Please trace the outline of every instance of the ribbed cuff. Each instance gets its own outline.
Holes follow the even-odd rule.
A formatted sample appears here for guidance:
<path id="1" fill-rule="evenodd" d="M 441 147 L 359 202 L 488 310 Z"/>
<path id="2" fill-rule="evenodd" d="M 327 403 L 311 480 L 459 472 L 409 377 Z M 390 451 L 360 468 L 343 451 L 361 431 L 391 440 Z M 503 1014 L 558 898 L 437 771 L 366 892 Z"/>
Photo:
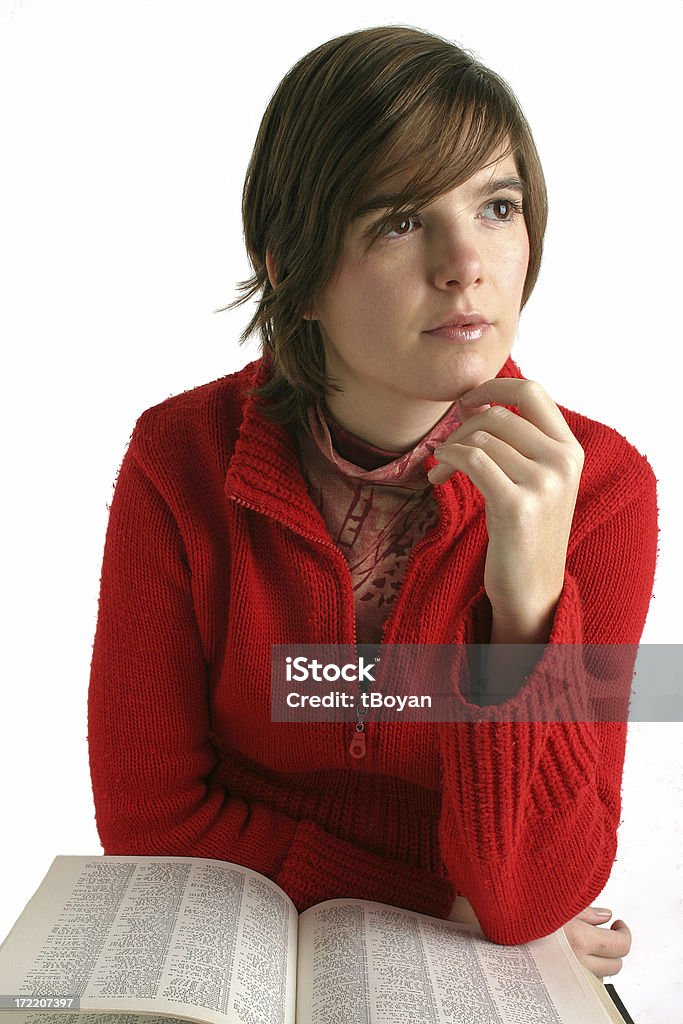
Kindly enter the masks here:
<path id="1" fill-rule="evenodd" d="M 482 706 L 473 699 L 478 689 L 478 681 L 471 678 L 468 658 L 462 657 L 454 680 L 454 699 L 463 721 L 490 722 L 544 722 L 553 721 L 576 722 L 591 720 L 588 708 L 588 692 L 582 654 L 582 620 L 580 598 L 576 581 L 566 572 L 565 580 L 555 613 L 548 644 L 535 646 L 541 648 L 539 660 L 513 696 L 502 703 Z M 453 645 L 480 645 L 489 643 L 491 626 L 491 608 L 483 586 L 466 607 L 453 637 Z"/>
<path id="2" fill-rule="evenodd" d="M 495 862 L 471 856 L 468 846 L 455 835 L 447 836 L 445 827 L 441 838 L 444 848 L 450 847 L 449 868 L 472 905 L 484 933 L 491 941 L 506 945 L 522 944 L 551 934 L 586 908 L 602 891 L 609 878 L 617 849 L 616 831 L 605 818 L 605 809 L 595 793 L 587 788 L 577 801 L 563 823 L 561 817 L 537 822 L 537 831 L 533 836 L 526 834 L 505 860 Z"/>

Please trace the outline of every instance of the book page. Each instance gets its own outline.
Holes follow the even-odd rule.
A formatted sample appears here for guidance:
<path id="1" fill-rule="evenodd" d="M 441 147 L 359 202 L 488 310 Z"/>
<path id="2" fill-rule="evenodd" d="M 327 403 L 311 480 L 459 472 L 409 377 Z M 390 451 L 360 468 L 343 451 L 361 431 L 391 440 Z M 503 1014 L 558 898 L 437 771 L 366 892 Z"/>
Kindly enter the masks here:
<path id="1" fill-rule="evenodd" d="M 83 1013 L 94 1011 L 148 1013 L 221 1024 L 294 1024 L 297 918 L 293 903 L 273 882 L 248 869 L 222 861 L 192 858 L 94 856 L 90 857 L 58 857 L 0 949 L 0 995 L 78 996 Z M 48 1024 L 53 1017 L 66 1024 L 64 1015 L 45 1011 L 28 1015 L 39 1024 Z M 19 1024 L 19 1016 L 13 1012 L 7 1024 Z"/>
<path id="2" fill-rule="evenodd" d="M 391 1024 L 469 1024 L 609 1024 L 609 1018 L 592 991 L 562 931 L 522 946 L 503 946 L 488 941 L 476 924 L 460 924 L 366 901 L 333 900 L 313 907 L 300 916 L 297 994 L 297 1020 L 302 1024 Z"/>
<path id="3" fill-rule="evenodd" d="M 146 1014 L 128 1014 L 97 1012 L 75 1012 L 68 1015 L 41 1010 L 28 1013 L 10 1011 L 0 1018 L 7 1024 L 187 1024 L 187 1019 Z"/>

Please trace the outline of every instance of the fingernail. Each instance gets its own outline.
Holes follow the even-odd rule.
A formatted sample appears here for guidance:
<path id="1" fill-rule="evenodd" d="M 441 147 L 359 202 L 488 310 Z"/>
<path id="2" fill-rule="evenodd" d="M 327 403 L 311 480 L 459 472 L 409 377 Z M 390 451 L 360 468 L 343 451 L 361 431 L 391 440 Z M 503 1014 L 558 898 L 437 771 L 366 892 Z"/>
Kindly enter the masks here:
<path id="1" fill-rule="evenodd" d="M 594 907 L 593 909 L 597 916 L 606 918 L 611 916 L 611 910 L 603 908 Z"/>

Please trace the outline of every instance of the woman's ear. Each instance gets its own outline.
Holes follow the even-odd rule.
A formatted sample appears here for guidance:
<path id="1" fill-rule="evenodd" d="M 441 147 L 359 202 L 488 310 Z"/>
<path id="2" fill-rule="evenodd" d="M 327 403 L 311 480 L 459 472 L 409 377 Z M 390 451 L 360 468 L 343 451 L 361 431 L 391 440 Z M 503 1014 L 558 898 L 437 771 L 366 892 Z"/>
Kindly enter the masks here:
<path id="1" fill-rule="evenodd" d="M 268 276 L 270 283 L 274 289 L 277 285 L 277 275 L 274 261 L 270 250 L 266 250 L 265 262 Z"/>
<path id="2" fill-rule="evenodd" d="M 265 260 L 267 273 L 270 283 L 273 288 L 276 288 L 277 284 L 277 275 L 275 263 L 272 254 L 270 250 L 266 250 Z M 316 318 L 311 311 L 307 311 L 303 318 L 307 320 L 315 320 Z"/>

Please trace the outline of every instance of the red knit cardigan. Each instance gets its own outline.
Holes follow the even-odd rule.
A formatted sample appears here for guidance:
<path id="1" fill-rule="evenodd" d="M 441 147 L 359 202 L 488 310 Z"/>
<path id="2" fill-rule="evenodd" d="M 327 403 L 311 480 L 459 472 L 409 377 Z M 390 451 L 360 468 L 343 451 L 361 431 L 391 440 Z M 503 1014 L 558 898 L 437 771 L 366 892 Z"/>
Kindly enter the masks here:
<path id="1" fill-rule="evenodd" d="M 270 645 L 355 643 L 354 605 L 349 568 L 307 491 L 289 430 L 267 422 L 244 391 L 266 371 L 260 360 L 234 374 L 168 399 L 139 417 L 118 475 L 106 537 L 88 703 L 90 762 L 98 831 L 106 854 L 210 857 L 240 863 L 276 879 L 300 910 L 329 897 L 366 898 L 446 917 L 457 893 L 468 897 L 488 938 L 501 944 L 523 943 L 555 931 L 594 900 L 608 879 L 616 853 L 626 729 L 625 723 L 500 721 L 501 714 L 514 701 L 531 718 L 547 683 L 542 657 L 518 694 L 503 706 L 483 710 L 485 722 L 367 724 L 367 757 L 356 761 L 348 754 L 354 723 L 272 723 L 270 715 Z M 564 584 L 548 643 L 637 644 L 651 599 L 658 539 L 655 475 L 646 459 L 616 431 L 565 408 L 561 411 L 586 454 L 570 539 Z M 488 643 L 492 611 L 482 584 L 487 540 L 483 497 L 464 473 L 435 488 L 440 521 L 412 550 L 399 593 L 385 626 L 383 643 Z M 511 357 L 498 375 L 523 377 Z"/>

